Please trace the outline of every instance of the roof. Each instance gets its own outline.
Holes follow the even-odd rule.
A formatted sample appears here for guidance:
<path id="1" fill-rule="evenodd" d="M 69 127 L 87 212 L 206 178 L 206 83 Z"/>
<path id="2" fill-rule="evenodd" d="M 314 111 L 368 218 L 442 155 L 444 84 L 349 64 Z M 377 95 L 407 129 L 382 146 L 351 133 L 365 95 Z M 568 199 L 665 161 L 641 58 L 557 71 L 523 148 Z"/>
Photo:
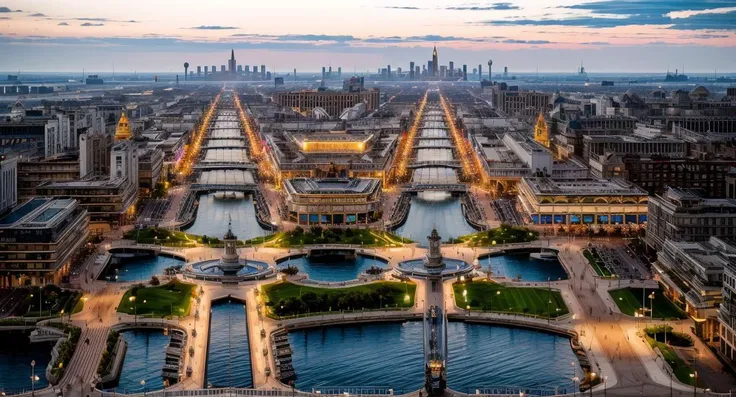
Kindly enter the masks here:
<path id="1" fill-rule="evenodd" d="M 76 200 L 72 199 L 33 198 L 17 208 L 4 217 L 0 219 L 0 228 L 10 228 L 14 227 L 31 228 L 48 227 L 61 217 L 62 212 L 67 212 L 74 208 L 77 204 Z"/>
<path id="2" fill-rule="evenodd" d="M 297 194 L 367 194 L 373 191 L 380 183 L 380 179 L 368 178 L 326 178 L 322 179 L 302 178 L 296 178 L 285 181 L 287 188 Z"/>
<path id="3" fill-rule="evenodd" d="M 546 178 L 524 178 L 523 180 L 532 190 L 536 195 L 576 195 L 580 196 L 595 195 L 636 196 L 646 196 L 648 193 L 635 185 L 619 179 L 585 179 L 563 180 L 558 180 Z"/>

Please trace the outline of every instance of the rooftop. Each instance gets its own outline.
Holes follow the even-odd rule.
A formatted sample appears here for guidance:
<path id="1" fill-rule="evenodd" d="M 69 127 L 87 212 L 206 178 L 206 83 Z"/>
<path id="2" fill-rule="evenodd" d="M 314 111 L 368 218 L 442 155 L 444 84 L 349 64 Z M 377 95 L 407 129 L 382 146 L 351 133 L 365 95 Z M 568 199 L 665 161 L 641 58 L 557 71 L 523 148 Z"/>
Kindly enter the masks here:
<path id="1" fill-rule="evenodd" d="M 63 212 L 73 209 L 76 205 L 76 200 L 71 199 L 33 198 L 15 209 L 4 217 L 0 219 L 0 228 L 39 228 L 48 227 L 61 217 Z"/>
<path id="2" fill-rule="evenodd" d="M 296 178 L 285 181 L 286 188 L 298 194 L 365 194 L 369 193 L 379 185 L 381 179 L 363 178 L 356 178 L 352 179 L 344 178 L 328 178 L 322 179 L 300 178 Z"/>
<path id="3" fill-rule="evenodd" d="M 546 178 L 524 178 L 524 182 L 530 187 L 535 194 L 540 195 L 577 195 L 581 196 L 594 195 L 640 196 L 646 196 L 647 192 L 636 186 L 620 179 L 585 179 L 563 180 L 557 180 Z"/>

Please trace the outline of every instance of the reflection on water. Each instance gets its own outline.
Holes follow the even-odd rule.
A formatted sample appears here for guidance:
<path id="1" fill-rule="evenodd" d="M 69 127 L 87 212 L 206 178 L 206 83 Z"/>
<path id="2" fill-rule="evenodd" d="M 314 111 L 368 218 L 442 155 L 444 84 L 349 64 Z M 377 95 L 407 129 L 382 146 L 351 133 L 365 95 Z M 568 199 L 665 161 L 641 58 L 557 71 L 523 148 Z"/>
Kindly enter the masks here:
<path id="1" fill-rule="evenodd" d="M 32 371 L 31 362 L 35 360 L 35 375 L 39 377 L 35 384 L 36 390 L 45 388 L 48 384 L 45 374 L 46 368 L 51 358 L 51 353 L 54 343 L 30 343 L 28 333 L 0 332 L 0 366 L 0 390 L 5 394 L 16 394 L 31 390 L 31 375 Z"/>
<path id="2" fill-rule="evenodd" d="M 528 253 L 521 253 L 517 254 L 507 254 L 499 256 L 487 257 L 479 256 L 479 263 L 484 269 L 488 269 L 489 264 L 494 276 L 505 277 L 514 279 L 520 276 L 522 281 L 529 281 L 534 282 L 543 281 L 547 281 L 548 277 L 553 281 L 560 279 L 567 279 L 568 275 L 558 260 L 542 260 L 531 258 Z"/>
<path id="3" fill-rule="evenodd" d="M 145 380 L 145 391 L 162 390 L 164 378 L 161 373 L 165 360 L 165 354 L 170 338 L 163 334 L 163 330 L 140 330 L 121 331 L 121 335 L 127 343 L 127 349 L 117 387 L 117 391 L 124 393 L 139 393 L 144 391 L 140 381 Z"/>
<path id="4" fill-rule="evenodd" d="M 211 316 L 205 384 L 214 387 L 244 387 L 248 388 L 253 386 L 246 317 L 245 305 L 237 302 L 213 303 L 211 311 Z"/>
<path id="5" fill-rule="evenodd" d="M 370 386 L 392 388 L 398 394 L 419 390 L 423 385 L 422 322 L 405 322 L 340 326 L 290 332 L 289 338 L 293 351 L 293 365 L 297 374 L 296 387 L 301 390 L 324 387 Z M 573 376 L 573 361 L 579 377 L 580 369 L 568 339 L 546 333 L 506 327 L 450 322 L 448 326 L 448 386 L 455 391 L 474 393 L 475 388 L 495 386 L 512 386 L 536 388 L 558 388 L 562 391 L 571 386 L 570 380 Z"/>
<path id="6" fill-rule="evenodd" d="M 432 229 L 436 227 L 440 235 L 444 241 L 464 235 L 477 232 L 464 219 L 459 199 L 453 197 L 447 192 L 422 192 L 413 198 L 406 222 L 396 230 L 397 234 L 417 242 L 422 246 L 427 246 L 427 238 L 430 234 Z"/>
<path id="7" fill-rule="evenodd" d="M 268 232 L 260 227 L 256 220 L 255 209 L 252 198 L 249 195 L 246 199 L 240 200 L 231 200 L 215 199 L 215 192 L 207 195 L 203 195 L 199 197 L 199 205 L 195 222 L 186 232 L 197 235 L 203 235 L 220 238 L 226 233 L 228 225 L 229 217 L 232 219 L 232 230 L 239 240 L 246 240 L 266 235 Z"/>
<path id="8" fill-rule="evenodd" d="M 311 261 L 305 256 L 290 259 L 279 264 L 279 268 L 284 268 L 290 265 L 298 268 L 300 272 L 308 275 L 311 280 L 330 282 L 337 282 L 357 279 L 358 275 L 369 269 L 373 266 L 382 268 L 386 268 L 386 263 L 382 260 L 367 256 L 361 255 L 356 255 L 356 260 L 346 260 L 332 261 L 325 263 Z"/>
<path id="9" fill-rule="evenodd" d="M 164 270 L 170 267 L 178 267 L 182 266 L 184 262 L 178 259 L 159 255 L 160 256 L 131 260 L 124 259 L 118 264 L 110 264 L 104 274 L 99 277 L 103 280 L 122 282 L 129 282 L 146 281 L 150 280 L 153 275 L 160 275 L 164 274 Z"/>

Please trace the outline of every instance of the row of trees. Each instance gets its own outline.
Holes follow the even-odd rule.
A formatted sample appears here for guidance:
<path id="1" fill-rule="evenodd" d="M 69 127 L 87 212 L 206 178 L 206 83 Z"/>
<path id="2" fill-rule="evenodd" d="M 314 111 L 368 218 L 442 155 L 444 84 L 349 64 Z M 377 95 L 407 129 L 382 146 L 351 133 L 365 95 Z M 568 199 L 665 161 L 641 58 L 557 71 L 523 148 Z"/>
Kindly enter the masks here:
<path id="1" fill-rule="evenodd" d="M 272 307 L 273 313 L 279 316 L 287 316 L 305 313 L 316 312 L 323 312 L 349 310 L 370 309 L 375 309 L 385 307 L 395 307 L 398 303 L 395 298 L 396 292 L 393 288 L 386 286 L 381 286 L 374 290 L 370 291 L 337 291 L 330 293 L 325 293 L 319 294 L 312 292 L 307 292 L 298 297 L 289 297 L 276 302 L 270 301 L 266 304 Z"/>

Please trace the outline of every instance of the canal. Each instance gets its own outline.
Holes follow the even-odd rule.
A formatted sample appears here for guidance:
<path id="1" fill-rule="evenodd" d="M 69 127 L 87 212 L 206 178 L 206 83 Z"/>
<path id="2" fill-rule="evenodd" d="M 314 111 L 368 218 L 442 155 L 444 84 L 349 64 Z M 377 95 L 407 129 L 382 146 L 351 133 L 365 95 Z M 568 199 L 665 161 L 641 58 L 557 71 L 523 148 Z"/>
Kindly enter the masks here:
<path id="1" fill-rule="evenodd" d="M 5 395 L 16 394 L 32 391 L 31 378 L 32 371 L 31 362 L 35 360 L 35 374 L 38 378 L 34 386 L 36 390 L 45 388 L 48 384 L 45 374 L 46 368 L 51 359 L 51 353 L 54 343 L 30 343 L 28 332 L 1 332 L 0 337 L 2 341 L 0 345 L 0 391 Z"/>
<path id="2" fill-rule="evenodd" d="M 385 269 L 387 265 L 386 261 L 371 256 L 367 256 L 358 254 L 354 260 L 338 260 L 326 262 L 318 262 L 310 260 L 307 256 L 303 256 L 289 259 L 278 263 L 278 268 L 282 269 L 290 266 L 294 266 L 298 268 L 300 273 L 308 275 L 310 280 L 329 282 L 339 282 L 357 279 L 359 275 L 373 267 Z"/>
<path id="3" fill-rule="evenodd" d="M 162 375 L 162 369 L 165 362 L 165 352 L 170 339 L 161 329 L 140 329 L 122 331 L 121 335 L 127 343 L 127 349 L 116 391 L 127 394 L 144 392 L 144 386 L 146 391 L 161 390 L 164 385 L 164 379 Z M 141 381 L 145 381 L 145 385 L 141 385 Z"/>
<path id="4" fill-rule="evenodd" d="M 205 374 L 205 387 L 233 387 L 248 388 L 253 387 L 253 383 L 246 316 L 246 307 L 242 302 L 224 300 L 214 302 L 211 309 L 207 364 Z"/>

